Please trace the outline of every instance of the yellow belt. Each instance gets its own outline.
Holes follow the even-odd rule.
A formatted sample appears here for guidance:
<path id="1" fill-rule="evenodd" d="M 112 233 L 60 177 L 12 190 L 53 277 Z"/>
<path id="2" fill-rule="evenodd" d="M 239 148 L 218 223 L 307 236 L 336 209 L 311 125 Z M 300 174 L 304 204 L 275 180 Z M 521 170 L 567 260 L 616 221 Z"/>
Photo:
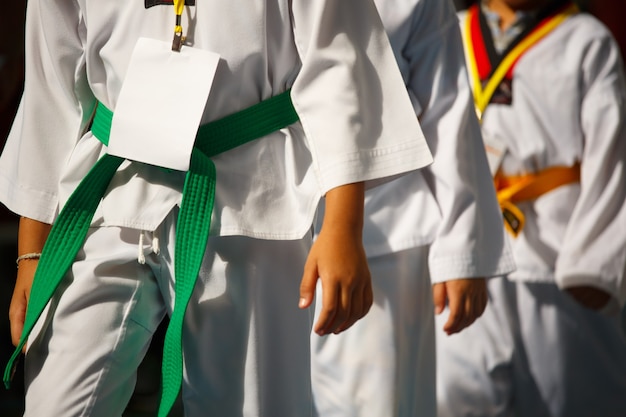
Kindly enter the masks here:
<path id="1" fill-rule="evenodd" d="M 494 180 L 498 201 L 502 210 L 505 227 L 514 237 L 517 237 L 523 228 L 525 223 L 525 217 L 523 213 L 516 205 L 516 203 L 532 200 L 563 185 L 580 182 L 580 164 L 578 163 L 570 167 L 551 167 L 537 173 L 515 176 L 504 176 L 499 173 L 495 176 Z"/>

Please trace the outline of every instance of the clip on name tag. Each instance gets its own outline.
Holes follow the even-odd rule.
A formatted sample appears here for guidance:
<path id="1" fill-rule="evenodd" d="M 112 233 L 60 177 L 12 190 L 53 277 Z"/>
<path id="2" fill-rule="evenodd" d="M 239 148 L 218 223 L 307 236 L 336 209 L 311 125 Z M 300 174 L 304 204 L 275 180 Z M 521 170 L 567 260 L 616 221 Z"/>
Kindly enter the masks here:
<path id="1" fill-rule="evenodd" d="M 192 148 L 217 67 L 219 55 L 209 51 L 185 47 L 180 52 L 173 52 L 170 44 L 152 39 L 140 38 L 135 47 L 129 66 L 114 112 L 108 149 L 109 154 L 132 160 L 181 171 L 188 171 Z"/>

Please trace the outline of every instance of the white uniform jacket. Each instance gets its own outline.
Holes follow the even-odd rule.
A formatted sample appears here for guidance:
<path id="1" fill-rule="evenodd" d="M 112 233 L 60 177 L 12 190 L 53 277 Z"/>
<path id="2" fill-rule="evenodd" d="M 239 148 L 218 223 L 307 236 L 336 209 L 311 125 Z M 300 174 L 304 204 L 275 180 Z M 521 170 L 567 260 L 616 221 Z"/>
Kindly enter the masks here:
<path id="1" fill-rule="evenodd" d="M 201 122 L 205 123 L 228 115 L 292 88 L 292 100 L 302 122 L 215 157 L 217 187 L 211 234 L 231 235 L 236 234 L 269 239 L 293 239 L 302 237 L 310 228 L 319 197 L 338 185 L 387 177 L 414 170 L 432 161 L 373 3 L 369 1 L 305 0 L 208 1 L 186 6 L 182 25 L 190 45 L 220 54 L 220 61 Z M 77 184 L 105 150 L 87 129 L 97 99 L 114 111 L 133 48 L 139 36 L 171 42 L 174 26 L 174 11 L 171 3 L 146 7 L 154 1 L 32 0 L 27 7 L 25 92 L 0 163 L 0 201 L 20 215 L 51 223 Z M 179 201 L 184 174 L 137 163 L 125 163 L 116 174 L 93 223 L 97 225 L 111 225 L 153 230 Z"/>
<path id="2" fill-rule="evenodd" d="M 366 198 L 366 218 L 364 238 L 368 255 L 375 256 L 431 243 L 429 263 L 432 282 L 440 282 L 456 278 L 492 276 L 510 272 L 514 267 L 510 251 L 505 242 L 501 217 L 487 163 L 478 123 L 476 118 L 463 55 L 463 49 L 456 13 L 450 1 L 378 0 L 376 4 L 388 34 L 401 72 L 430 148 L 434 156 L 434 163 L 426 168 L 368 191 Z"/>
<path id="3" fill-rule="evenodd" d="M 626 298 L 624 279 L 626 249 L 626 86 L 619 48 L 607 29 L 592 16 L 580 13 L 569 18 L 522 55 L 514 68 L 511 105 L 490 104 L 484 112 L 482 126 L 484 137 L 496 137 L 507 146 L 501 168 L 505 176 L 538 172 L 552 166 L 571 166 L 577 162 L 581 164 L 581 182 L 562 186 L 532 201 L 518 204 L 526 216 L 526 226 L 512 244 L 517 270 L 510 277 L 517 280 L 555 282 L 561 287 L 591 285 L 607 291 L 623 303 Z M 460 17 L 463 25 L 467 16 L 464 12 Z"/>

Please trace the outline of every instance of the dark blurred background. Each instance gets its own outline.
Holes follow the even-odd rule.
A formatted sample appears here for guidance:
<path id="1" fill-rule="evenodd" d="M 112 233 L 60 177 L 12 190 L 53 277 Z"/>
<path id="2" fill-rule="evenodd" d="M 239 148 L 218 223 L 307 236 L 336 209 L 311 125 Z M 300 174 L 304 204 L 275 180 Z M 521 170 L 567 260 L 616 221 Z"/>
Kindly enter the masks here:
<path id="1" fill-rule="evenodd" d="M 0 112 L 0 149 L 3 146 L 15 114 L 23 86 L 24 60 L 23 48 L 24 30 L 25 0 L 3 1 L 3 12 L 0 18 Z M 8 309 L 15 279 L 17 250 L 16 246 L 18 218 L 0 204 L 0 370 L 4 369 L 12 350 L 9 330 Z M 139 371 L 137 386 L 124 417 L 144 417 L 156 415 L 156 402 L 159 396 L 160 374 L 160 359 L 164 325 L 158 332 Z M 626 25 L 622 23 L 626 12 L 626 0 L 579 0 L 579 5 L 602 20 L 612 31 L 621 46 L 622 54 L 626 56 Z M 12 388 L 8 391 L 0 387 L 0 417 L 21 417 L 23 409 L 23 386 L 22 369 L 20 365 L 16 373 Z M 469 0 L 453 0 L 458 9 L 463 9 L 475 1 Z M 182 415 L 180 401 L 172 414 Z"/>
<path id="2" fill-rule="evenodd" d="M 3 12 L 0 18 L 0 26 L 2 31 L 0 38 L 0 147 L 3 147 L 7 135 L 18 104 L 23 85 L 24 60 L 23 55 L 25 0 L 3 1 Z M 15 278 L 15 270 L 17 221 L 17 217 L 0 204 L 0 366 L 3 370 L 12 350 L 8 320 L 8 308 Z M 9 391 L 0 386 L 0 415 L 10 417 L 21 415 L 23 404 L 23 380 L 20 366 L 15 374 L 14 387 Z"/>

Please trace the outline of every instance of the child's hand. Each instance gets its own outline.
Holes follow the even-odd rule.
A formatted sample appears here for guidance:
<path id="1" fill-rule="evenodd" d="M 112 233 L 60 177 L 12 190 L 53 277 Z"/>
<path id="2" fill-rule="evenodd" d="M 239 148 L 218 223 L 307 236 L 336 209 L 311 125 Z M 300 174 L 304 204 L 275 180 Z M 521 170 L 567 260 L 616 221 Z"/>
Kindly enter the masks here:
<path id="1" fill-rule="evenodd" d="M 566 292 L 571 296 L 579 303 L 583 306 L 592 310 L 599 311 L 608 304 L 611 299 L 611 295 L 608 293 L 598 288 L 592 286 L 588 286 L 580 285 L 582 286 L 577 286 L 566 288 Z"/>
<path id="2" fill-rule="evenodd" d="M 300 308 L 306 308 L 312 303 L 318 277 L 322 280 L 322 308 L 314 328 L 315 332 L 320 335 L 332 333 L 336 334 L 348 328 L 367 313 L 373 301 L 373 296 L 370 275 L 360 236 L 353 236 L 349 233 L 323 228 L 312 248 L 307 260 L 301 285 L 301 293 Z"/>
<path id="3" fill-rule="evenodd" d="M 484 278 L 466 278 L 464 279 L 457 279 L 435 284 L 433 286 L 433 295 L 435 307 L 435 314 L 440 314 L 444 310 L 447 301 L 449 309 L 449 316 L 447 321 L 444 326 L 443 330 L 449 335 L 459 332 L 470 325 L 481 316 L 485 309 L 488 301 L 486 282 Z"/>
<path id="4" fill-rule="evenodd" d="M 26 310 L 36 268 L 38 263 L 38 260 L 24 260 L 20 262 L 17 276 L 17 280 L 15 286 L 9 309 L 9 315 L 11 335 L 12 342 L 14 346 L 18 346 L 25 321 Z M 24 350 L 27 348 L 24 345 Z"/>
<path id="5" fill-rule="evenodd" d="M 322 308 L 313 330 L 320 335 L 340 332 L 348 328 L 367 313 L 373 301 L 371 279 L 362 240 L 364 201 L 364 183 L 354 183 L 331 189 L 326 195 L 326 200 L 323 224 L 320 233 L 309 254 L 304 270 L 300 292 L 300 308 L 308 308 L 313 301 L 318 277 L 322 283 Z"/>

